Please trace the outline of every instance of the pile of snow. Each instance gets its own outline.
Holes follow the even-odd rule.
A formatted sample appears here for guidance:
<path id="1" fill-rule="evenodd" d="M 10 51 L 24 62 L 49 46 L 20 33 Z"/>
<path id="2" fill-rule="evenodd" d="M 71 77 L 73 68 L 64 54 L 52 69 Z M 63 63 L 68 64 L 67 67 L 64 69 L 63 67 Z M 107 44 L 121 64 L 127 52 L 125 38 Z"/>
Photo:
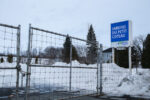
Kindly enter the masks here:
<path id="1" fill-rule="evenodd" d="M 134 73 L 131 75 L 124 77 L 121 81 L 117 88 L 118 92 L 121 92 L 122 94 L 133 95 L 148 96 L 150 96 L 150 69 L 138 69 L 138 72 L 136 73 Z M 133 69 L 134 72 L 135 72 L 136 69 Z"/>
<path id="2" fill-rule="evenodd" d="M 120 95 L 131 95 L 146 96 L 150 96 L 150 69 L 141 69 L 141 68 L 136 71 L 136 69 L 132 69 L 132 74 L 130 74 L 128 69 L 122 68 L 118 66 L 115 64 L 104 64 L 103 67 L 103 88 L 105 93 L 115 94 Z"/>
<path id="3" fill-rule="evenodd" d="M 73 60 L 75 61 L 72 61 L 72 67 L 97 67 L 97 65 L 95 64 L 88 64 L 90 65 L 84 64 L 80 64 L 77 60 Z M 68 63 L 62 62 L 57 62 L 52 65 L 57 66 L 70 66 L 70 63 L 66 64 Z"/>

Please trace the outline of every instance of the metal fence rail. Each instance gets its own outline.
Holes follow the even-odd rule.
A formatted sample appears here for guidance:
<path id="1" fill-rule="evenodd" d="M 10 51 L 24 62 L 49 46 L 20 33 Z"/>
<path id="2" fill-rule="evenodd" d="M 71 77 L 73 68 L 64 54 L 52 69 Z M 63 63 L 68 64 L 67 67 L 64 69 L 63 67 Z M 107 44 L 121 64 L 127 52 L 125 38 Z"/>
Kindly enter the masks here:
<path id="1" fill-rule="evenodd" d="M 88 44 L 92 45 L 94 43 L 81 39 L 62 34 L 49 31 L 33 27 L 30 24 L 29 29 L 29 33 L 28 54 L 27 70 L 26 85 L 26 94 L 25 99 L 27 100 L 40 99 L 46 100 L 48 99 L 57 100 L 66 98 L 70 98 L 78 96 L 88 95 L 92 94 L 96 94 L 98 93 L 98 89 L 100 89 L 98 84 L 100 84 L 97 80 L 99 76 L 98 77 L 99 60 L 97 60 L 97 56 L 94 59 L 90 58 L 91 56 L 87 59 L 87 52 Z M 96 56 L 97 54 L 98 55 L 99 47 L 98 43 L 96 43 L 96 51 L 97 49 Z M 67 43 L 64 41 L 68 41 Z"/>
<path id="2" fill-rule="evenodd" d="M 5 24 L 0 24 L 0 56 L 0 98 L 9 98 L 13 97 L 17 99 L 18 99 L 19 81 L 19 71 L 20 67 L 19 65 L 20 47 L 20 25 L 16 26 L 13 26 Z"/>

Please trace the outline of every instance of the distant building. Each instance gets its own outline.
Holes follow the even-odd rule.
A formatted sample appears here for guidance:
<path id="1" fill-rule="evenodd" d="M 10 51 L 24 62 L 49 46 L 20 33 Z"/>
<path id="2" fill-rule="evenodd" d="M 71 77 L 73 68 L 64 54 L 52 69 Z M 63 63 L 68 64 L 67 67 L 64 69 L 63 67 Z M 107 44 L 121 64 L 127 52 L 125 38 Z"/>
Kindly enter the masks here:
<path id="1" fill-rule="evenodd" d="M 109 48 L 103 51 L 103 62 L 106 63 L 111 63 L 112 61 L 112 48 Z"/>

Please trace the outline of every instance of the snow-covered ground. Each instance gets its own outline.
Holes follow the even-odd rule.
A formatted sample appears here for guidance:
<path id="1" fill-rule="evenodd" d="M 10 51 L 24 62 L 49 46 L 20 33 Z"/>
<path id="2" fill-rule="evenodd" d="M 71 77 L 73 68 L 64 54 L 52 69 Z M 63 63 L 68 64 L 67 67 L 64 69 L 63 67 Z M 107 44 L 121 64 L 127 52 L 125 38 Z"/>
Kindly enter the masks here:
<path id="1" fill-rule="evenodd" d="M 146 96 L 150 96 L 150 69 L 139 69 L 136 73 L 136 69 L 132 69 L 132 75 L 129 74 L 129 70 L 118 66 L 115 64 L 103 64 L 103 92 L 108 94 L 125 95 L 131 95 Z M 36 67 L 32 67 L 31 70 L 31 78 L 30 85 L 32 89 L 49 90 L 59 90 L 57 91 L 64 90 L 68 90 L 69 88 L 70 69 L 68 68 L 64 68 Z M 72 90 L 86 90 L 90 91 L 88 93 L 97 91 L 96 90 L 97 82 L 97 73 L 96 75 L 97 70 L 95 69 L 76 68 L 72 68 Z M 2 70 L 1 68 L 0 73 L 0 88 L 5 87 L 15 87 L 16 77 L 16 71 L 14 70 Z M 90 65 L 80 64 L 76 61 L 73 61 L 73 66 L 90 67 L 95 67 L 96 69 L 97 65 L 96 64 Z M 0 67 L 14 67 L 17 65 L 14 63 L 11 64 L 7 63 L 2 63 L 1 62 Z M 69 66 L 70 65 L 62 62 L 57 62 L 53 65 L 62 66 Z M 26 71 L 26 64 L 21 64 L 22 71 Z M 25 78 L 26 80 L 25 76 L 23 79 L 24 83 L 23 85 L 25 85 Z M 21 85 L 21 78 L 20 80 L 20 87 Z"/>

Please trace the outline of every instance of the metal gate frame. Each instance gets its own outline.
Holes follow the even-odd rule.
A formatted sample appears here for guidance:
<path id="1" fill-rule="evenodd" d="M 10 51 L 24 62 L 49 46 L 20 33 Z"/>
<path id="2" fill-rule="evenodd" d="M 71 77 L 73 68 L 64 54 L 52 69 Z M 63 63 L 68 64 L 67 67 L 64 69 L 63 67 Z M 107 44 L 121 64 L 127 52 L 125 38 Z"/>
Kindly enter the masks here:
<path id="1" fill-rule="evenodd" d="M 17 62 L 16 67 L 10 67 L 12 68 L 8 67 L 0 67 L 0 69 L 12 70 L 16 70 L 17 71 L 16 78 L 17 76 L 16 81 L 16 100 L 18 100 L 18 96 L 19 86 L 19 78 L 20 64 L 20 39 L 21 29 L 21 25 L 15 26 L 5 24 L 1 24 L 0 22 L 0 26 L 3 27 L 12 29 L 16 29 L 17 31 L 16 36 L 17 34 L 17 39 L 16 43 L 17 41 L 16 45 L 17 44 L 16 48 L 16 52 Z"/>
<path id="2" fill-rule="evenodd" d="M 36 67 L 42 67 L 42 65 L 32 65 L 31 62 L 31 54 L 32 40 L 33 30 L 37 30 L 39 31 L 48 33 L 61 36 L 66 37 L 68 36 L 63 34 L 62 34 L 46 30 L 40 29 L 41 28 L 32 27 L 30 23 L 29 25 L 29 29 L 28 44 L 28 55 L 27 66 L 27 70 L 26 85 L 25 96 L 25 100 L 28 100 L 30 85 L 30 80 L 31 70 L 31 66 Z M 97 59 L 97 69 L 96 67 L 97 73 L 97 91 L 96 95 L 98 95 L 102 94 L 102 45 L 100 45 L 100 47 L 98 51 L 99 51 L 98 54 L 99 55 Z M 71 87 L 72 71 L 72 55 L 71 57 L 72 53 L 72 45 L 70 48 L 70 73 L 69 88 L 70 92 L 71 91 Z M 78 38 L 69 36 L 71 40 L 73 39 L 86 42 L 92 43 L 92 42 Z M 59 66 L 45 66 L 48 67 L 61 67 Z M 65 68 L 67 66 L 61 66 Z M 99 45 L 98 41 L 97 44 Z"/>

